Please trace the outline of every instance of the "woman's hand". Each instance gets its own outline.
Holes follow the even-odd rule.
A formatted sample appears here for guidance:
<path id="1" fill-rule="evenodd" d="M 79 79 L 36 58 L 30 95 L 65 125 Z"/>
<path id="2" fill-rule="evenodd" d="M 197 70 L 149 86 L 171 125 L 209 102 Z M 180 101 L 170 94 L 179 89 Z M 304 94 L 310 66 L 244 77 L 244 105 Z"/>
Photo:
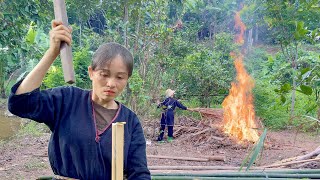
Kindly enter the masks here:
<path id="1" fill-rule="evenodd" d="M 71 35 L 72 31 L 71 27 L 67 27 L 64 25 L 63 25 L 62 21 L 54 20 L 53 20 L 51 24 L 52 24 L 52 28 L 50 32 L 49 33 L 50 39 L 50 43 L 49 52 L 52 53 L 53 56 L 58 56 L 60 52 L 60 48 L 61 42 L 66 42 L 70 47 L 72 42 L 72 37 Z"/>

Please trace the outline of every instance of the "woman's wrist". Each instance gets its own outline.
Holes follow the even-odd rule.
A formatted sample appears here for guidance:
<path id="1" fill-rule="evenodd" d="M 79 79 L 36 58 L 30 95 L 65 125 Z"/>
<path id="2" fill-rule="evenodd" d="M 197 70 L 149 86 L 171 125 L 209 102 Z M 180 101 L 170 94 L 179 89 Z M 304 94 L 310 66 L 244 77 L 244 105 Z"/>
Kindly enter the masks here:
<path id="1" fill-rule="evenodd" d="M 54 48 L 50 48 L 44 53 L 51 59 L 53 59 L 53 61 L 56 59 L 60 52 L 60 50 L 52 49 Z"/>

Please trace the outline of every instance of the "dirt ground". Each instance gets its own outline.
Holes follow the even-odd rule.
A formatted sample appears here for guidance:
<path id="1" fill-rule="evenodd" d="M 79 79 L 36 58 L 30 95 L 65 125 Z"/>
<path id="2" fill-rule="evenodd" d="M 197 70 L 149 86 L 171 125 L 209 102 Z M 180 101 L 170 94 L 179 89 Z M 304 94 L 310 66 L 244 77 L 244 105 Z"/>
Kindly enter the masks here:
<path id="1" fill-rule="evenodd" d="M 160 159 L 152 157 L 148 157 L 148 166 L 235 166 L 239 167 L 246 156 L 252 147 L 252 143 L 247 143 L 241 144 L 237 143 L 222 132 L 221 128 L 222 110 L 216 109 L 207 117 L 203 117 L 203 120 L 197 121 L 191 118 L 182 116 L 177 118 L 175 129 L 175 140 L 171 143 L 159 143 L 155 141 L 157 132 L 157 120 L 149 121 L 143 124 L 147 141 L 147 155 L 203 158 L 209 156 L 224 156 L 226 161 L 211 161 L 203 162 L 167 159 Z M 50 135 L 49 133 L 45 133 L 40 136 L 35 137 L 30 135 L 11 139 L 11 140 L 0 144 L 0 179 L 35 179 L 42 176 L 48 176 L 52 175 L 47 156 L 47 146 Z M 256 163 L 255 166 L 269 165 L 280 160 L 305 154 L 314 150 L 320 145 L 320 135 L 312 135 L 305 133 L 298 132 L 295 130 L 286 130 L 282 131 L 268 131 L 264 149 L 261 156 Z M 320 162 L 312 162 L 303 166 L 295 165 L 288 168 L 320 168 Z"/>

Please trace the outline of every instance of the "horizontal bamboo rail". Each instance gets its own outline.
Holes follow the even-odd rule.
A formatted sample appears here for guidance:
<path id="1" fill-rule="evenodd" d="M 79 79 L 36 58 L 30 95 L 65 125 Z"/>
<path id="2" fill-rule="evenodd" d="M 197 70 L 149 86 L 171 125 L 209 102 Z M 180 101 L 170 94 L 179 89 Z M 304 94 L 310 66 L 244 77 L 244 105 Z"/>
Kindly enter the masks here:
<path id="1" fill-rule="evenodd" d="M 226 161 L 226 157 L 224 156 L 206 156 L 201 158 L 185 157 L 176 157 L 170 156 L 154 155 L 147 155 L 148 158 L 152 158 L 167 159 L 183 160 L 190 161 L 199 161 L 203 162 L 212 161 Z"/>
<path id="2" fill-rule="evenodd" d="M 246 178 L 255 177 L 274 178 L 305 178 L 320 179 L 320 175 L 319 173 L 315 174 L 295 174 L 277 173 L 257 172 L 236 172 L 216 173 L 199 173 L 186 172 L 182 173 L 166 173 L 168 174 L 162 173 L 152 174 L 153 177 L 164 176 L 164 177 L 168 176 L 172 176 L 191 177 L 248 177 Z"/>
<path id="3" fill-rule="evenodd" d="M 150 169 L 151 174 L 168 174 L 166 175 L 175 174 L 189 174 L 194 175 L 201 174 L 199 175 L 208 174 L 213 174 L 232 173 L 258 173 L 285 174 L 320 174 L 320 170 L 316 169 L 310 170 L 311 171 L 305 170 L 287 170 L 289 169 L 284 170 L 280 169 L 276 170 L 265 169 L 245 171 L 241 171 L 241 172 L 233 170 L 179 170 L 171 169 L 173 170 L 166 169 L 158 170 Z"/>

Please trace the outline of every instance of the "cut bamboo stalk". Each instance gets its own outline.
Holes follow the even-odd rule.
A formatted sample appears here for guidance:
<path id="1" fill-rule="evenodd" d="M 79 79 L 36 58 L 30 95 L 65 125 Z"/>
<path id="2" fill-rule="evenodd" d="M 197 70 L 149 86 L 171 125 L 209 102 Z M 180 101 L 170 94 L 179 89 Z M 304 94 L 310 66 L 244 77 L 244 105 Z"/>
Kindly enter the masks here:
<path id="1" fill-rule="evenodd" d="M 168 159 L 182 160 L 191 161 L 204 161 L 202 162 L 211 161 L 225 161 L 225 156 L 208 156 L 203 158 L 199 158 L 185 157 L 175 157 L 169 156 L 153 155 L 147 155 L 147 157 L 151 158 Z"/>
<path id="2" fill-rule="evenodd" d="M 150 169 L 151 174 L 160 174 L 158 173 L 167 174 L 177 173 L 182 174 L 190 174 L 190 173 L 194 175 L 195 174 L 214 174 L 219 173 L 217 174 L 226 173 L 262 173 L 262 172 L 270 174 L 319 174 L 320 172 L 320 170 L 316 169 L 306 170 L 292 169 L 288 170 L 276 169 L 270 170 L 272 169 L 258 169 L 240 172 L 237 170 L 182 170 L 168 169 L 154 170 Z"/>
<path id="3" fill-rule="evenodd" d="M 265 179 L 272 178 L 285 178 L 289 179 L 296 178 L 307 178 L 318 179 L 320 178 L 320 174 L 319 173 L 311 174 L 296 174 L 276 173 L 256 172 L 236 172 L 216 173 L 198 173 L 188 172 L 184 172 L 182 173 L 161 173 L 157 174 L 157 173 L 152 174 L 153 178 L 155 176 L 176 176 L 185 177 L 189 176 L 198 177 L 246 177 L 249 179 L 252 177 L 264 177 Z"/>
<path id="4" fill-rule="evenodd" d="M 112 123 L 112 180 L 123 180 L 123 163 L 124 155 L 123 151 L 124 145 L 124 126 L 125 122 L 119 122 L 115 123 Z"/>
<path id="5" fill-rule="evenodd" d="M 240 169 L 240 167 L 226 166 L 148 166 L 149 170 L 181 170 L 235 170 Z"/>
<path id="6" fill-rule="evenodd" d="M 60 54 L 62 65 L 64 77 L 65 82 L 71 84 L 75 82 L 75 78 L 73 65 L 72 56 L 72 51 L 71 46 L 64 42 L 61 42 L 60 49 Z M 63 22 L 63 25 L 68 26 L 68 19 L 67 15 L 66 8 L 65 0 L 53 0 L 54 8 L 55 19 Z"/>
<path id="7" fill-rule="evenodd" d="M 239 170 L 240 168 L 241 167 L 231 166 L 148 166 L 149 170 Z M 253 167 L 249 169 L 252 170 L 287 170 L 289 171 L 293 169 L 285 168 L 265 168 L 257 167 Z"/>
<path id="8" fill-rule="evenodd" d="M 201 161 L 205 162 L 210 160 L 207 158 L 199 158 L 183 157 L 174 157 L 168 156 L 152 155 L 147 155 L 147 157 L 152 158 L 167 159 L 174 159 L 179 160 L 194 161 Z"/>

